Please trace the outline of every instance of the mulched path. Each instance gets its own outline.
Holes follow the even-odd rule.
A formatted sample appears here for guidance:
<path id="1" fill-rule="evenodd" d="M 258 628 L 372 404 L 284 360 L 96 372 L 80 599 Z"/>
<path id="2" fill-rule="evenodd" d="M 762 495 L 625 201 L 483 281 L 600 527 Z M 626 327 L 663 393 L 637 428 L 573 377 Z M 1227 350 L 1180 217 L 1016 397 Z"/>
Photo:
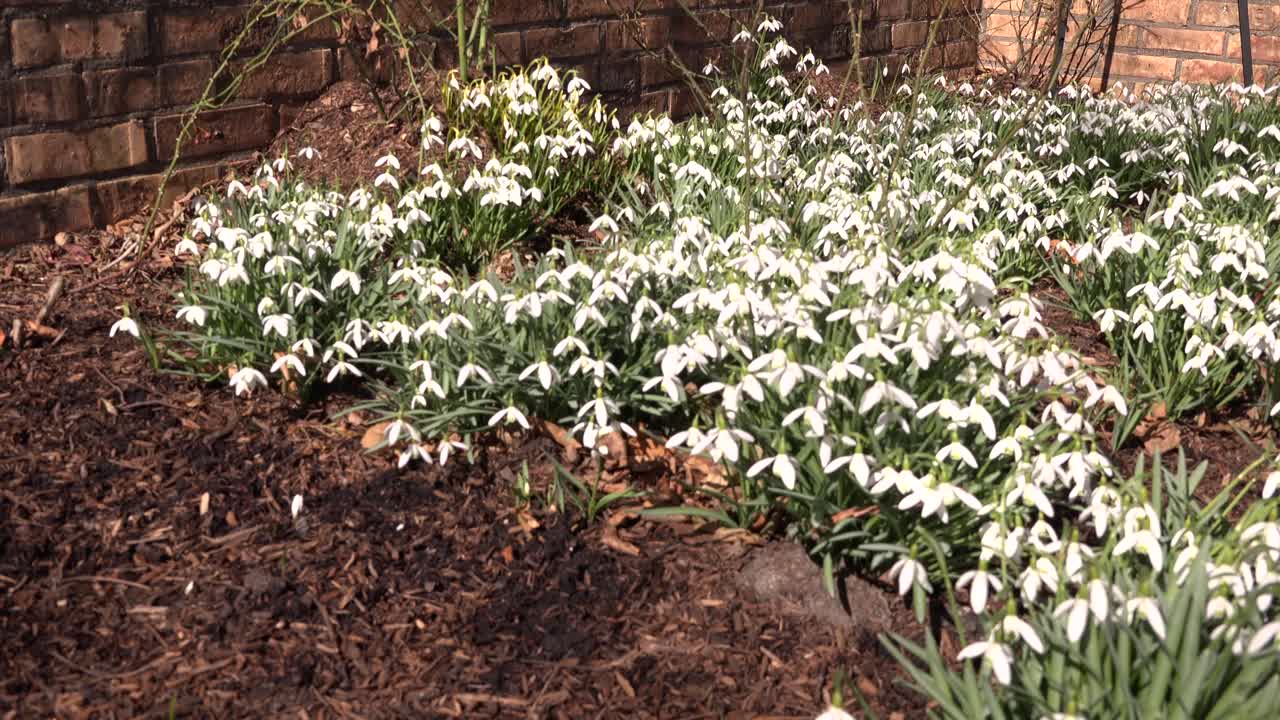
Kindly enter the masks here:
<path id="1" fill-rule="evenodd" d="M 0 259 L 0 323 L 34 316 L 52 276 L 63 274 L 70 288 L 45 322 L 61 333 L 0 357 L 0 717 L 547 717 L 812 718 L 821 708 L 835 672 L 845 672 L 884 717 L 918 717 L 922 699 L 902 687 L 895 665 L 870 632 L 834 627 L 740 590 L 740 570 L 763 550 L 753 540 L 687 522 L 634 522 L 615 531 L 640 554 L 621 553 L 604 543 L 605 525 L 539 509 L 521 517 L 509 492 L 511 469 L 527 461 L 541 472 L 556 444 L 538 441 L 488 447 L 477 464 L 397 471 L 391 458 L 362 452 L 358 423 L 336 417 L 355 397 L 335 397 L 303 409 L 274 394 L 236 400 L 228 390 L 153 371 L 138 342 L 106 335 L 123 301 L 149 323 L 167 322 L 167 295 L 179 272 L 158 260 L 149 277 L 90 285 L 119 240 L 91 233 L 67 245 L 26 248 Z M 922 638 L 907 611 L 894 601 L 886 621 L 894 631 Z M 298 522 L 289 515 L 295 493 L 306 499 Z"/>

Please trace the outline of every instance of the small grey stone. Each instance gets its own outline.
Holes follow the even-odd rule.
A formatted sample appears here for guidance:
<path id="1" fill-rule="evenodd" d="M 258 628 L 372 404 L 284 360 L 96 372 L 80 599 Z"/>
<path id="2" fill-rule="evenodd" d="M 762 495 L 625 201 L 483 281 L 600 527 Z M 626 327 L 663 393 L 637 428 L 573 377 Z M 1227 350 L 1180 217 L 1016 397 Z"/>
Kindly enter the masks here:
<path id="1" fill-rule="evenodd" d="M 846 578 L 842 584 L 850 612 L 846 612 L 840 601 L 828 594 L 823 584 L 822 571 L 799 545 L 791 543 L 776 543 L 754 550 L 735 579 L 737 586 L 761 602 L 775 605 L 784 613 L 812 618 L 836 627 L 864 629 L 873 632 L 883 632 L 890 627 L 891 611 L 883 592 L 870 583 L 854 577 Z"/>

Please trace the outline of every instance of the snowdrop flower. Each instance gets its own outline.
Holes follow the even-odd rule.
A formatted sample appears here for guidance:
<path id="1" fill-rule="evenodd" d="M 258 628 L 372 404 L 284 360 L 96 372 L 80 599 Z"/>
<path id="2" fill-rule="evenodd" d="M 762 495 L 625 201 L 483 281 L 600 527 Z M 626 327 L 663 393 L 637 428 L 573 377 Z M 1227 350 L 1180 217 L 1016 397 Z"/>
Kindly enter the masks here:
<path id="1" fill-rule="evenodd" d="M 415 460 L 420 460 L 428 465 L 432 463 L 432 457 L 425 447 L 419 443 L 411 443 L 397 455 L 397 467 L 402 469 Z"/>
<path id="2" fill-rule="evenodd" d="M 540 361 L 527 366 L 518 377 L 521 382 L 536 374 L 539 385 L 545 390 L 550 388 L 553 383 L 558 379 L 559 375 L 558 371 L 545 361 Z"/>
<path id="3" fill-rule="evenodd" d="M 124 332 L 136 338 L 140 338 L 140 331 L 136 322 L 131 318 L 126 316 L 121 318 L 114 323 L 110 329 L 109 333 L 109 337 L 113 337 L 119 332 Z"/>
<path id="4" fill-rule="evenodd" d="M 513 406 L 509 406 L 494 414 L 488 421 L 489 427 L 495 427 L 502 424 L 518 424 L 527 431 L 532 428 L 526 417 L 520 410 Z"/>
<path id="5" fill-rule="evenodd" d="M 459 370 L 456 384 L 459 388 L 464 386 L 469 377 L 474 375 L 483 380 L 486 385 L 492 385 L 494 381 L 489 372 L 484 368 L 478 365 L 471 363 L 465 363 Z"/>
<path id="6" fill-rule="evenodd" d="M 956 657 L 960 660 L 982 658 L 989 663 L 998 682 L 1003 685 L 1009 685 L 1011 681 L 1011 671 L 1013 659 L 1012 653 L 1008 646 L 1002 643 L 988 640 L 973 643 L 962 649 Z"/>
<path id="7" fill-rule="evenodd" d="M 1144 619 L 1155 633 L 1159 639 L 1164 640 L 1166 635 L 1166 628 L 1159 604 L 1155 599 L 1148 597 L 1136 597 L 1127 601 L 1124 606 L 1125 614 L 1130 623 L 1135 617 L 1140 616 Z"/>
<path id="8" fill-rule="evenodd" d="M 306 376 L 305 366 L 299 357 L 292 354 L 284 354 L 277 358 L 269 370 L 273 373 L 281 372 L 286 369 L 291 370 L 301 376 Z"/>
<path id="9" fill-rule="evenodd" d="M 997 630 L 1004 636 L 1010 636 L 1019 638 L 1036 653 L 1043 653 L 1045 649 L 1042 641 L 1030 624 L 1013 614 L 1005 616 L 997 626 Z"/>
<path id="10" fill-rule="evenodd" d="M 975 570 L 971 570 L 962 574 L 955 585 L 959 589 L 971 587 L 969 594 L 971 608 L 975 614 L 981 614 L 986 611 L 987 601 L 991 591 L 998 593 L 1003 589 L 1003 583 L 999 577 L 986 571 L 985 566 Z"/>
<path id="11" fill-rule="evenodd" d="M 207 311 L 203 307 L 196 305 L 186 305 L 179 309 L 176 315 L 177 319 L 202 327 L 204 326 L 207 316 Z"/>
<path id="12" fill-rule="evenodd" d="M 771 457 L 765 458 L 755 463 L 748 469 L 747 477 L 752 478 L 769 468 L 774 476 L 778 478 L 788 490 L 794 489 L 796 480 L 796 471 L 793 460 L 784 452 Z"/>
<path id="13" fill-rule="evenodd" d="M 296 520 L 302 511 L 304 502 L 303 500 L 303 496 L 299 494 L 295 494 L 292 498 L 291 503 L 291 508 L 290 510 L 292 519 Z"/>
<path id="14" fill-rule="evenodd" d="M 267 387 L 268 383 L 264 375 L 260 372 L 250 367 L 245 367 L 237 370 L 230 378 L 230 383 L 234 389 L 236 397 L 250 392 L 257 387 Z"/>
<path id="15" fill-rule="evenodd" d="M 1164 552 L 1159 539 L 1152 531 L 1145 529 L 1127 533 L 1113 550 L 1113 556 L 1118 557 L 1132 550 L 1136 549 L 1147 557 L 1154 570 L 1159 573 L 1163 568 Z"/>
<path id="16" fill-rule="evenodd" d="M 899 595 L 904 596 L 917 584 L 926 592 L 933 592 L 928 579 L 927 571 L 921 563 L 911 558 L 904 557 L 896 561 L 890 569 L 888 574 L 890 579 L 896 578 Z"/>
<path id="17" fill-rule="evenodd" d="M 1262 490 L 1262 498 L 1267 499 L 1273 498 L 1280 487 L 1280 470 L 1275 470 L 1268 474 Z"/>
<path id="18" fill-rule="evenodd" d="M 334 292 L 345 285 L 350 287 L 354 295 L 359 295 L 361 290 L 362 282 L 360 276 L 351 270 L 341 269 L 334 274 L 330 284 L 330 290 Z"/>
<path id="19" fill-rule="evenodd" d="M 1109 607 L 1106 601 L 1106 595 L 1102 593 L 1100 597 L 1091 591 L 1088 599 L 1080 598 L 1073 598 L 1060 603 L 1054 611 L 1056 617 L 1067 616 L 1067 635 L 1069 640 L 1074 643 L 1079 641 L 1087 627 L 1091 615 L 1095 622 L 1102 623 L 1108 620 Z"/>

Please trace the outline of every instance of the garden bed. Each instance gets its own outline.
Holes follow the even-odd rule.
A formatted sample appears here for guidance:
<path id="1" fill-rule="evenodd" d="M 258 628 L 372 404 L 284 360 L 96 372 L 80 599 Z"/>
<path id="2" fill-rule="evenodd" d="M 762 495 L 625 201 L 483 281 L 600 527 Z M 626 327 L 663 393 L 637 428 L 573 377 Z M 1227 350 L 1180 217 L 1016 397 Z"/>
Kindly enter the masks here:
<path id="1" fill-rule="evenodd" d="M 164 642 L 170 615 L 217 597 L 215 636 L 251 637 L 273 659 L 310 651 L 278 634 L 298 631 L 318 653 L 243 680 L 258 687 L 299 664 L 352 694 L 406 673 L 461 678 L 431 694 L 443 714 L 475 702 L 515 716 L 558 702 L 627 713 L 809 711 L 856 697 L 892 714 L 933 710 L 943 717 L 1269 716 L 1280 709 L 1280 528 L 1277 524 L 1280 272 L 1280 113 L 1268 98 L 1239 89 L 1152 88 L 1144 98 L 1094 97 L 1069 88 L 1054 98 L 918 77 L 881 93 L 877 108 L 822 99 L 802 78 L 822 69 L 778 37 L 774 21 L 739 36 L 749 68 L 721 75 L 708 116 L 681 123 L 654 116 L 623 126 L 575 80 L 542 63 L 441 92 L 440 115 L 421 119 L 422 162 L 379 156 L 371 183 L 346 192 L 299 181 L 296 166 L 318 160 L 311 148 L 263 164 L 196 208 L 173 253 L 152 256 L 153 286 L 94 287 L 64 307 L 116 343 L 104 348 L 35 322 L 36 346 L 6 360 L 67 436 L 46 449 L 30 429 L 11 434 L 33 493 L 59 494 L 63 504 L 14 500 L 15 534 L 13 593 L 42 586 L 19 574 L 79 507 L 46 474 L 77 487 L 125 467 L 137 482 L 96 483 L 97 511 L 135 516 L 85 523 L 107 545 L 99 555 L 52 551 L 48 582 L 114 586 L 128 617 L 161 618 L 149 641 Z M 589 192 L 599 204 L 586 231 L 552 239 L 546 231 Z M 161 366 L 230 390 L 240 401 L 154 374 Z M 752 581 L 770 557 L 810 575 Z M 791 589 L 783 608 L 761 609 L 739 597 Z M 50 656 L 70 668 L 69 653 L 110 634 L 85 632 Z M 183 672 L 203 676 L 240 661 L 226 652 Z M 783 537 L 802 543 L 800 557 L 756 544 Z M 125 672 L 146 674 L 178 657 L 158 655 Z M 759 669 L 708 672 L 759 653 Z M 94 253 L 68 246 L 50 251 L 91 265 Z M 124 579 L 121 562 L 158 569 Z M 19 617 L 48 607 L 26 597 Z M 185 625 L 171 641 L 200 642 Z M 908 676 L 920 697 L 892 687 Z M 800 610 L 819 623 L 786 624 Z M 92 665 L 97 680 L 122 680 Z"/>
<path id="2" fill-rule="evenodd" d="M 645 717 L 811 717 L 836 669 L 846 669 L 880 709 L 914 715 L 923 701 L 895 684 L 897 672 L 873 634 L 797 615 L 741 589 L 738 574 L 759 549 L 751 538 L 718 535 L 714 524 L 641 521 L 618 531 L 641 555 L 622 554 L 601 543 L 602 525 L 586 525 L 575 516 L 536 511 L 537 528 L 524 531 L 503 478 L 526 460 L 544 473 L 550 456 L 564 463 L 560 445 L 545 439 L 494 450 L 483 465 L 397 471 L 393 457 L 365 455 L 359 442 L 366 428 L 328 418 L 353 400 L 340 394 L 309 410 L 270 394 L 245 402 L 216 387 L 151 372 L 142 349 L 101 342 L 123 300 L 158 321 L 177 271 L 160 261 L 135 281 L 120 280 L 74 295 L 97 276 L 93 265 L 74 266 L 84 249 L 120 240 L 96 233 L 76 238 L 72 246 L 30 248 L 5 259 L 0 304 L 5 317 L 32 317 L 42 303 L 47 278 L 62 273 L 72 289 L 48 322 L 64 335 L 0 358 L 0 463 L 8 474 L 0 495 L 0 634 L 7 638 L 0 660 L 0 710 L 23 716 L 140 717 L 274 715 L 303 709 L 312 717 L 580 717 L 586 715 Z M 891 614 L 894 629 L 916 635 L 908 612 Z M 300 524 L 291 521 L 290 498 L 304 496 Z"/>

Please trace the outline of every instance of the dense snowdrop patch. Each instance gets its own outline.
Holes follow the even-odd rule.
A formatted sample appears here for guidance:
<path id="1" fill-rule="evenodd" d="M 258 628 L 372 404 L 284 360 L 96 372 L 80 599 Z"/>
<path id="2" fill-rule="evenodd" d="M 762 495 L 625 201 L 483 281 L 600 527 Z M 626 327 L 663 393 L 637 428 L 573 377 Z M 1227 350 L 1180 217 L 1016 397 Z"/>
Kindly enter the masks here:
<path id="1" fill-rule="evenodd" d="M 1198 611 L 1207 636 L 1241 658 L 1276 649 L 1274 591 L 1280 543 L 1274 503 L 1261 503 L 1239 527 L 1171 525 L 1143 485 L 1117 477 L 1096 430 L 1104 422 L 1127 428 L 1160 401 L 1171 416 L 1233 402 L 1256 402 L 1264 414 L 1280 415 L 1280 242 L 1275 239 L 1280 212 L 1280 112 L 1270 94 L 1175 86 L 1132 99 L 1066 91 L 1054 98 L 968 86 L 913 83 L 879 116 L 822 97 L 798 76 L 827 69 L 760 29 L 749 87 L 718 86 L 711 115 L 682 123 L 652 116 L 611 132 L 612 116 L 546 65 L 446 92 L 449 126 L 434 118 L 423 123 L 423 150 L 444 155 L 415 172 L 404 158 L 383 158 L 375 185 L 344 195 L 292 181 L 284 158 L 205 206 L 177 250 L 197 259 L 176 313 L 192 330 L 173 337 L 209 375 L 226 373 L 236 394 L 354 381 L 368 386 L 388 423 L 384 441 L 402 463 L 448 463 L 467 454 L 471 437 L 498 427 L 529 429 L 534 416 L 561 422 L 598 454 L 608 434 L 635 435 L 641 423 L 666 435 L 669 446 L 725 465 L 742 521 L 766 503 L 785 509 L 793 532 L 830 564 L 885 574 L 922 609 L 928 594 L 959 589 L 988 632 L 959 653 L 986 663 L 1002 685 L 1017 682 L 1019 658 L 1055 652 L 1052 635 L 1082 646 L 1108 627 L 1138 628 L 1160 642 L 1175 632 L 1171 595 L 1188 583 L 1206 590 Z M 446 261 L 453 243 L 494 250 L 610 173 L 621 179 L 613 201 L 591 226 L 603 248 L 556 248 L 508 280 L 460 273 Z M 1064 288 L 1076 312 L 1096 318 L 1124 367 L 1101 376 L 1045 328 L 1033 283 L 1050 276 Z M 1270 474 L 1264 495 L 1274 494 L 1280 473 Z M 131 319 L 112 329 L 138 334 Z M 469 129 L 497 139 L 486 147 Z"/>

